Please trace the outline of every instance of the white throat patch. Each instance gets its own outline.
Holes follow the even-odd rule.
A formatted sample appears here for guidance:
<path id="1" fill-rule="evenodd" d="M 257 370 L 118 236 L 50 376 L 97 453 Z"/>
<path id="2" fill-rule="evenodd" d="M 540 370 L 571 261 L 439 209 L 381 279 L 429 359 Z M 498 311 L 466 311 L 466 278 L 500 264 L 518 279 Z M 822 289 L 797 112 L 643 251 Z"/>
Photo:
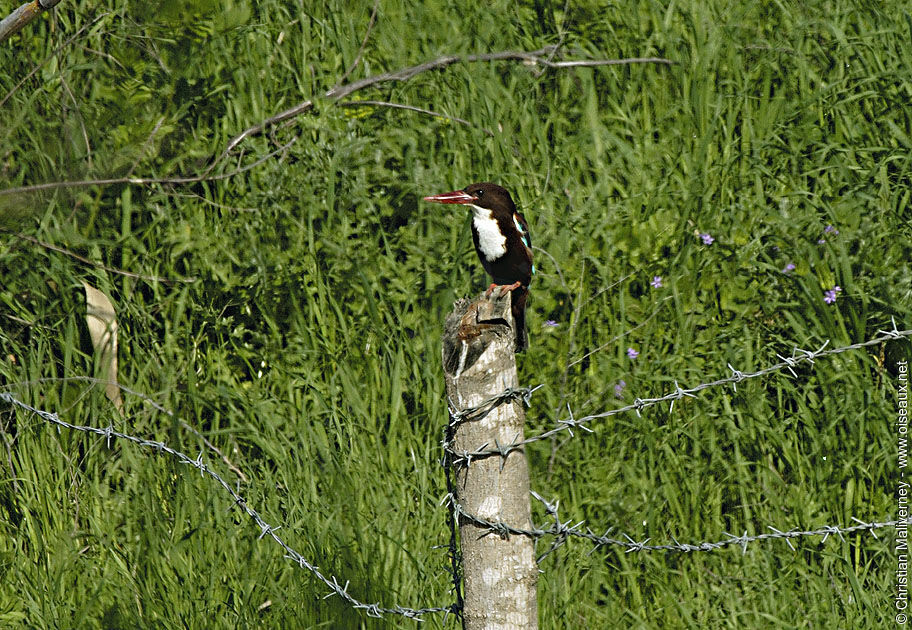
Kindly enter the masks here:
<path id="1" fill-rule="evenodd" d="M 506 238 L 500 231 L 497 220 L 493 218 L 491 210 L 479 207 L 480 206 L 470 205 L 473 211 L 473 223 L 479 238 L 479 247 L 486 260 L 491 262 L 502 256 L 506 253 Z"/>

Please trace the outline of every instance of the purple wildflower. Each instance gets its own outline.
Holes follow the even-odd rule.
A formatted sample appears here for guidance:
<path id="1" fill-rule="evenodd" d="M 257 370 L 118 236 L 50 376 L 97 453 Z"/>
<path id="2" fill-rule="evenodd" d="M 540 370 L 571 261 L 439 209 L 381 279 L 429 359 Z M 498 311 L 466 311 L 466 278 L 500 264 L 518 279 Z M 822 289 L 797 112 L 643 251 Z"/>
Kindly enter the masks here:
<path id="1" fill-rule="evenodd" d="M 707 233 L 701 233 L 700 236 L 704 244 L 709 245 L 713 243 L 715 239 L 714 238 L 711 234 Z"/>
<path id="2" fill-rule="evenodd" d="M 627 384 L 624 380 L 620 380 L 614 387 L 615 396 L 618 398 L 622 398 L 622 396 Z"/>
<path id="3" fill-rule="evenodd" d="M 828 304 L 833 304 L 836 300 L 838 294 L 843 290 L 837 285 L 831 289 L 825 292 L 824 301 Z"/>
<path id="4" fill-rule="evenodd" d="M 627 355 L 630 359 L 634 359 L 638 357 L 639 356 L 639 352 L 633 348 L 631 346 L 627 351 Z"/>
<path id="5" fill-rule="evenodd" d="M 827 225 L 824 230 L 825 233 L 831 233 L 835 235 L 839 234 L 838 228 L 837 230 L 833 225 Z"/>
<path id="6" fill-rule="evenodd" d="M 554 320 L 548 320 L 545 322 L 545 326 L 552 327 L 557 327 L 559 324 Z"/>
<path id="7" fill-rule="evenodd" d="M 662 281 L 662 277 L 657 275 L 656 274 L 653 279 L 651 283 L 650 283 L 652 287 L 656 288 L 660 288 L 663 286 Z"/>
<path id="8" fill-rule="evenodd" d="M 795 270 L 796 269 L 796 265 L 795 264 L 790 262 L 783 268 L 782 273 L 788 273 Z"/>

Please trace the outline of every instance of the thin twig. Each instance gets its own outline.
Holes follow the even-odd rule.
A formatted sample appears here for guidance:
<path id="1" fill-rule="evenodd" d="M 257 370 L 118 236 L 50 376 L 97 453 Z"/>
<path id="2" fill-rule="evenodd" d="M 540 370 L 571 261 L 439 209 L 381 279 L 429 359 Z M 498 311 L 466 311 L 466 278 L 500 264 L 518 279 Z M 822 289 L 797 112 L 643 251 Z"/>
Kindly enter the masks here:
<path id="1" fill-rule="evenodd" d="M 225 211 L 250 213 L 259 212 L 260 208 L 250 207 L 243 207 L 231 206 L 213 201 L 197 193 L 193 192 L 162 191 L 164 195 L 172 197 L 194 199 L 213 207 Z"/>
<path id="2" fill-rule="evenodd" d="M 367 28 L 363 39 L 353 62 L 337 82 L 336 87 L 343 83 L 357 66 L 361 60 L 362 56 L 375 22 L 379 6 L 379 0 L 375 0 Z"/>
<path id="3" fill-rule="evenodd" d="M 7 93 L 0 102 L 1 108 L 15 92 L 27 81 L 60 52 L 80 36 L 86 30 L 103 18 L 111 14 L 109 12 L 105 12 L 96 17 L 96 18 L 81 28 L 56 49 L 34 68 Z"/>
<path id="4" fill-rule="evenodd" d="M 62 0 L 32 0 L 21 5 L 4 18 L 0 19 L 0 43 L 7 41 L 13 35 L 30 23 L 40 15 L 56 6 Z"/>
<path id="5" fill-rule="evenodd" d="M 161 116 L 154 127 L 152 131 L 143 145 L 136 159 L 127 172 L 128 176 L 131 175 L 142 159 L 149 146 L 152 142 L 154 137 L 160 129 L 166 117 Z"/>
<path id="6" fill-rule="evenodd" d="M 213 161 L 207 169 L 203 172 L 202 177 L 206 177 L 213 169 L 220 162 L 241 142 L 248 137 L 259 134 L 268 127 L 295 117 L 312 109 L 314 105 L 312 101 L 308 100 L 298 104 L 279 113 L 245 130 L 230 140 L 227 146 L 217 159 Z"/>
<path id="7" fill-rule="evenodd" d="M 661 300 L 659 304 L 648 317 L 634 327 L 624 331 L 598 347 L 590 351 L 574 361 L 568 364 L 567 368 L 568 370 L 594 354 L 604 349 L 643 326 L 656 316 L 660 309 L 663 303 L 671 299 L 670 295 Z"/>
<path id="8" fill-rule="evenodd" d="M 481 127 L 467 120 L 457 117 L 447 115 L 435 111 L 404 104 L 383 101 L 367 100 L 359 100 L 357 101 L 343 101 L 336 104 L 340 107 L 348 107 L 367 106 L 386 107 L 407 110 L 445 119 L 461 124 L 478 129 L 490 136 L 493 137 L 494 133 L 485 127 Z"/>
<path id="9" fill-rule="evenodd" d="M 228 173 L 210 176 L 205 174 L 191 177 L 163 178 L 146 178 L 126 177 L 90 180 L 51 182 L 46 183 L 0 190 L 0 196 L 34 192 L 44 190 L 72 187 L 84 187 L 100 185 L 132 184 L 137 185 L 162 184 L 182 184 L 197 183 L 205 181 L 218 181 L 230 178 L 254 168 L 278 154 L 286 151 L 299 137 L 295 136 L 292 140 L 249 165 L 237 169 Z"/>
<path id="10" fill-rule="evenodd" d="M 63 68 L 60 68 L 58 73 L 62 86 L 73 103 L 75 114 L 79 124 L 83 140 L 86 147 L 86 159 L 89 170 L 93 169 L 92 149 L 84 119 L 79 108 L 78 102 L 67 81 L 64 75 Z"/>
<path id="11" fill-rule="evenodd" d="M 143 280 L 166 283 L 181 282 L 188 283 L 195 282 L 196 278 L 181 278 L 174 280 L 158 276 L 140 274 L 119 269 L 107 266 L 82 256 L 70 250 L 45 242 L 23 233 L 15 233 L 15 237 L 25 240 L 42 247 L 68 256 L 81 262 L 103 270 L 110 273 Z"/>

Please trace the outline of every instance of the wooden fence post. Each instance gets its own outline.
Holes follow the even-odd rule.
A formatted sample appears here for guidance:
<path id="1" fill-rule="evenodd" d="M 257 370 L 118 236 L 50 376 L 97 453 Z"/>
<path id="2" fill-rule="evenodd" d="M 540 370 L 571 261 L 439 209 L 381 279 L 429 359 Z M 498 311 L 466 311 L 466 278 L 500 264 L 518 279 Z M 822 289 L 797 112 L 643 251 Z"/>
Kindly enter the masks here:
<path id="1" fill-rule="evenodd" d="M 489 522 L 501 522 L 520 529 L 531 529 L 529 472 L 524 449 L 511 450 L 507 456 L 460 457 L 460 453 L 491 449 L 523 440 L 524 410 L 521 401 L 509 399 L 485 412 L 468 414 L 452 422 L 447 442 L 452 450 L 448 458 L 454 464 L 455 500 L 464 512 Z M 522 535 L 498 535 L 460 512 L 458 518 L 464 581 L 464 627 L 468 630 L 505 630 L 534 629 L 538 627 L 536 586 L 538 576 L 533 539 Z M 443 342 L 443 360 L 448 398 L 457 412 L 474 408 L 518 385 L 509 296 L 488 299 L 482 296 L 473 301 L 465 299 L 457 301 L 446 321 Z"/>

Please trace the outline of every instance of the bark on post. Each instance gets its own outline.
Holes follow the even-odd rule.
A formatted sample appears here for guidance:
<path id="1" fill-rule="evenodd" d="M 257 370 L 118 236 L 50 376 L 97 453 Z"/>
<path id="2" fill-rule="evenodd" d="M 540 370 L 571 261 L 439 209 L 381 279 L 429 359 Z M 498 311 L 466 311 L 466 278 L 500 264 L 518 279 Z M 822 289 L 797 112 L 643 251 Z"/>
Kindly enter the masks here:
<path id="1" fill-rule="evenodd" d="M 449 443 L 457 454 L 455 466 L 455 499 L 465 512 L 490 522 L 502 522 L 520 529 L 531 529 L 529 473 L 524 449 L 512 450 L 505 458 L 497 455 L 472 459 L 468 462 L 459 458 L 458 453 L 490 449 L 522 440 L 525 415 L 521 401 L 512 400 L 494 407 L 488 414 L 471 414 L 455 424 Z M 464 574 L 464 627 L 468 630 L 513 630 L 538 628 L 536 587 L 538 575 L 533 540 L 523 535 L 500 536 L 460 513 L 458 521 Z M 509 296 L 488 299 L 482 296 L 473 301 L 458 300 L 446 321 L 443 342 L 443 361 L 448 398 L 458 410 L 470 409 L 518 385 Z"/>

